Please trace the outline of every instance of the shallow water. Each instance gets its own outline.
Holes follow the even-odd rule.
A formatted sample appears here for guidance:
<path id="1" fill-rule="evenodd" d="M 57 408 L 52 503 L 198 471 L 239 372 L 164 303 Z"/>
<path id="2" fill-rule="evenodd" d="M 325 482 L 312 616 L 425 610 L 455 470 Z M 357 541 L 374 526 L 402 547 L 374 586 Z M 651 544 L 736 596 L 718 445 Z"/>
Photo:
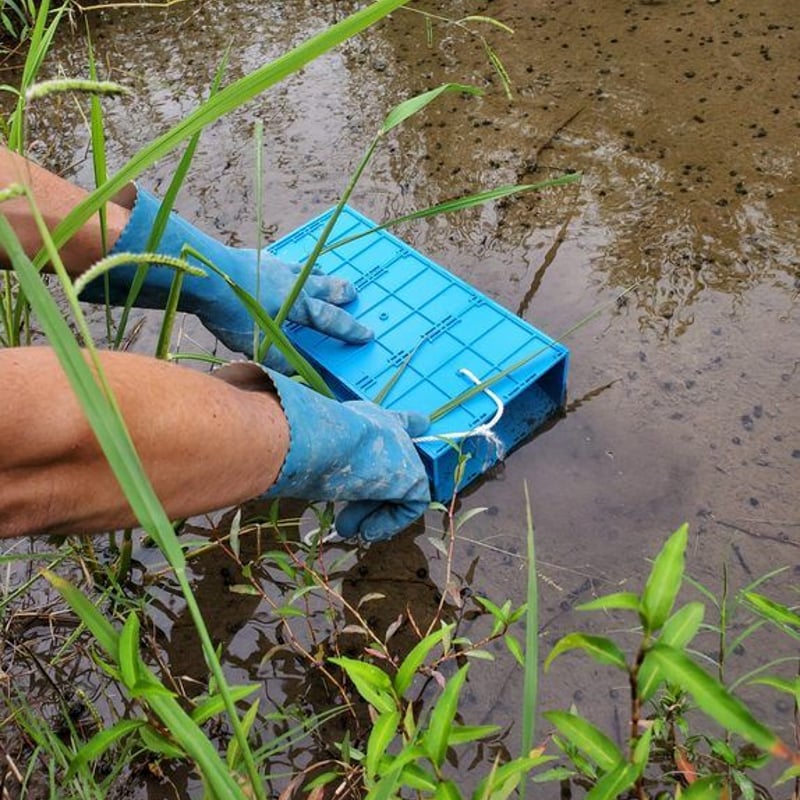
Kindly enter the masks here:
<path id="1" fill-rule="evenodd" d="M 800 561 L 800 346 L 798 340 L 800 269 L 797 175 L 800 81 L 796 56 L 800 42 L 795 0 L 754 5 L 743 0 L 658 2 L 497 0 L 448 4 L 448 15 L 489 13 L 515 29 L 513 37 L 491 27 L 482 28 L 509 71 L 515 95 L 507 100 L 478 40 L 438 24 L 430 47 L 420 15 L 403 12 L 206 131 L 178 208 L 201 226 L 236 243 L 254 244 L 253 122 L 264 120 L 268 236 L 280 236 L 333 204 L 386 110 L 404 98 L 445 81 L 473 82 L 487 89 L 484 98 L 445 97 L 387 141 L 354 196 L 353 205 L 379 221 L 459 194 L 508 182 L 528 182 L 575 169 L 585 174 L 581 185 L 399 229 L 404 239 L 554 337 L 634 283 L 628 302 L 572 334 L 568 412 L 462 498 L 462 507 L 485 506 L 489 511 L 468 523 L 456 559 L 463 574 L 477 558 L 472 588 L 497 600 L 524 598 L 524 482 L 530 487 L 540 563 L 543 643 L 584 624 L 604 626 L 573 611 L 574 604 L 608 591 L 637 588 L 662 540 L 685 519 L 691 523 L 689 572 L 716 589 L 725 563 L 734 589 L 778 566 L 790 567 L 775 592 L 796 586 Z M 208 0 L 163 11 L 138 9 L 92 16 L 96 51 L 112 77 L 132 87 L 132 97 L 106 103 L 110 161 L 116 166 L 204 98 L 225 47 L 231 43 L 229 78 L 239 77 L 344 13 L 343 3 L 290 1 L 272 4 Z M 377 591 L 430 604 L 442 563 L 420 528 L 368 553 L 355 575 L 353 592 Z M 557 673 L 542 682 L 542 707 L 562 706 L 574 700 L 605 730 L 624 729 L 626 694 L 605 669 L 565 656 Z M 87 184 L 91 182 L 83 124 L 69 99 L 56 100 L 64 127 L 45 126 L 51 107 L 33 121 L 41 156 Z M 503 658 L 472 679 L 472 722 L 517 720 L 522 676 Z M 259 622 L 252 602 L 233 597 L 214 624 L 229 637 L 242 675 L 259 673 Z M 85 69 L 85 49 L 78 35 L 58 48 L 53 65 L 71 76 Z M 199 589 L 210 609 L 225 586 L 209 567 Z M 170 159 L 148 173 L 144 183 L 162 192 L 176 161 Z M 137 347 L 150 350 L 158 320 L 148 317 Z M 213 344 L 193 320 L 186 320 L 185 333 L 207 348 Z"/>

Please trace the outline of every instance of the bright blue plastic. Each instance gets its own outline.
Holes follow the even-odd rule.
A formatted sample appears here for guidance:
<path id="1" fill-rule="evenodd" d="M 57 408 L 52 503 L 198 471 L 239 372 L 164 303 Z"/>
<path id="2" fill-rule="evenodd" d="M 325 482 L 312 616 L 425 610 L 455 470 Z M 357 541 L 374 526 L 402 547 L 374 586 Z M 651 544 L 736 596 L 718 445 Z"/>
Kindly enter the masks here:
<path id="1" fill-rule="evenodd" d="M 418 449 L 429 473 L 433 498 L 444 502 L 452 496 L 459 451 L 469 455 L 458 490 L 465 488 L 561 409 L 565 401 L 568 350 L 386 231 L 375 231 L 323 253 L 316 263 L 324 272 L 348 279 L 358 287 L 359 297 L 346 309 L 376 332 L 374 341 L 355 347 L 291 322 L 285 327 L 291 340 L 318 369 L 340 400 L 375 399 L 406 361 L 402 374 L 382 403 L 383 407 L 429 414 L 474 384 L 459 371 L 466 367 L 481 381 L 530 356 L 529 360 L 490 387 L 501 399 L 506 409 L 493 430 L 495 440 L 480 435 L 463 439 L 458 448 L 444 440 L 419 442 Z M 468 431 L 491 420 L 497 409 L 494 401 L 481 392 L 432 424 L 429 435 Z M 305 262 L 330 216 L 330 210 L 274 243 L 269 249 L 285 261 Z M 346 206 L 328 240 L 329 245 L 372 230 L 377 224 Z"/>

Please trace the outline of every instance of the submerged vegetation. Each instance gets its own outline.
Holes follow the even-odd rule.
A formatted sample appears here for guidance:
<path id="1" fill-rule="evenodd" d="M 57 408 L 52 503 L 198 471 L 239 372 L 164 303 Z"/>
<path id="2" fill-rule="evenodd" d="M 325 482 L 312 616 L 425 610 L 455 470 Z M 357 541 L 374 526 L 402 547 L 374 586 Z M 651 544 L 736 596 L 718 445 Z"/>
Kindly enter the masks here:
<path id="1" fill-rule="evenodd" d="M 479 525 L 481 509 L 458 511 L 456 502 L 431 508 L 444 523 L 429 538 L 442 561 L 431 604 L 392 606 L 391 622 L 374 612 L 392 601 L 379 591 L 353 595 L 351 576 L 363 552 L 326 542 L 332 515 L 324 505 L 312 509 L 315 531 L 302 538 L 300 512 L 286 504 L 248 507 L 228 513 L 210 533 L 190 524 L 174 526 L 160 506 L 128 437 L 116 404 L 79 355 L 79 343 L 95 354 L 95 338 L 56 252 L 86 220 L 154 161 L 182 146 L 186 149 L 165 197 L 163 222 L 189 169 L 202 129 L 399 7 L 405 0 L 378 0 L 254 72 L 226 85 L 223 61 L 206 102 L 138 152 L 115 175 L 107 175 L 101 94 L 124 89 L 100 80 L 93 51 L 87 53 L 89 80 L 42 82 L 41 66 L 66 9 L 44 3 L 4 5 L 3 24 L 27 20 L 28 55 L 4 131 L 9 147 L 25 152 L 27 106 L 50 91 L 87 91 L 96 189 L 54 232 L 36 259 L 27 260 L 6 220 L 0 216 L 0 240 L 14 262 L 14 277 L 2 277 L 1 346 L 32 341 L 31 312 L 59 357 L 141 524 L 145 539 L 134 548 L 134 532 L 23 547 L 10 541 L 0 555 L 2 573 L 0 684 L 0 786 L 4 797 L 98 798 L 131 796 L 131 787 L 157 781 L 175 796 L 234 797 L 400 797 L 500 799 L 516 795 L 584 792 L 593 799 L 622 796 L 771 797 L 757 773 L 767 762 L 783 764 L 778 792 L 800 784 L 797 657 L 765 664 L 755 674 L 731 676 L 727 667 L 730 654 L 762 626 L 774 625 L 789 642 L 800 640 L 800 617 L 793 608 L 774 602 L 754 584 L 721 599 L 686 578 L 687 527 L 668 537 L 641 592 L 622 592 L 587 603 L 584 610 L 602 612 L 619 637 L 574 632 L 558 640 L 544 667 L 575 650 L 620 673 L 630 692 L 629 717 L 621 743 L 589 721 L 579 708 L 544 713 L 548 728 L 538 718 L 538 613 L 533 521 L 519 524 L 527 545 L 527 596 L 524 603 L 473 594 L 468 577 L 455 574 L 454 556 L 465 532 Z M 259 615 L 261 665 L 256 675 L 243 678 L 227 635 L 212 630 L 196 591 L 197 576 L 211 563 L 221 567 L 226 595 L 241 613 Z M 519 702 L 520 733 L 496 724 L 473 724 L 466 698 L 470 674 L 488 667 L 500 652 L 515 660 L 525 675 Z M 389 112 L 341 196 L 340 210 L 385 135 L 446 93 L 475 94 L 475 87 L 449 83 L 401 103 Z M 279 331 L 288 304 L 273 321 L 245 291 L 233 287 L 253 315 L 259 353 L 278 346 L 309 384 L 325 391 L 325 385 Z M 794 741 L 782 740 L 739 699 L 737 690 L 748 684 L 788 697 Z M 417 218 L 578 180 L 570 173 L 542 183 L 498 187 L 418 212 Z M 109 312 L 108 343 L 122 346 L 135 290 L 118 319 Z M 157 355 L 178 358 L 169 348 L 175 305 L 164 319 Z M 176 615 L 189 618 L 186 653 L 174 646 Z M 712 622 L 698 599 L 676 606 L 685 582 L 717 613 Z M 481 35 L 490 65 L 509 87 L 501 59 Z M 300 288 L 335 221 L 335 215 L 297 281 Z M 459 29 L 497 23 L 474 15 L 457 21 Z M 53 287 L 36 270 L 49 260 L 57 271 Z M 53 297 L 55 289 L 67 300 L 69 324 Z M 116 265 L 107 258 L 92 271 L 92 278 Z M 175 293 L 188 264 L 176 261 Z M 697 660 L 711 636 L 715 655 Z M 428 28 L 448 21 L 428 16 Z M 744 614 L 745 626 L 731 627 Z"/>

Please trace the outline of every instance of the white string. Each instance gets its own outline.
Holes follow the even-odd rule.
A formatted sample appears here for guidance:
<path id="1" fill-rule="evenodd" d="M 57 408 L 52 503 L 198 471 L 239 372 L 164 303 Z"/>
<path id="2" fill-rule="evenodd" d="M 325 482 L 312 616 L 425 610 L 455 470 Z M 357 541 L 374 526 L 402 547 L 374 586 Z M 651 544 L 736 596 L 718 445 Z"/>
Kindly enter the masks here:
<path id="1" fill-rule="evenodd" d="M 470 430 L 417 437 L 413 439 L 414 443 L 434 441 L 445 439 L 461 440 L 477 436 L 484 437 L 496 446 L 498 457 L 502 459 L 505 447 L 502 442 L 494 433 L 493 429 L 502 417 L 505 409 L 502 399 L 488 387 L 482 390 L 496 404 L 496 410 L 491 420 Z M 482 382 L 467 368 L 462 368 L 458 371 L 472 381 L 476 386 Z"/>

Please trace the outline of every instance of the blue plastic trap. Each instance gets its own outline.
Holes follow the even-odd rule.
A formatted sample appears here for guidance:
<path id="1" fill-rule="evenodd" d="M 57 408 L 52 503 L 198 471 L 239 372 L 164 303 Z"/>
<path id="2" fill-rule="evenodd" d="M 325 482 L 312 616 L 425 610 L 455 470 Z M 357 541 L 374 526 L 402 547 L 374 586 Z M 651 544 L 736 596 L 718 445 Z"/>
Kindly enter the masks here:
<path id="1" fill-rule="evenodd" d="M 428 435 L 436 437 L 472 432 L 498 418 L 491 431 L 465 437 L 425 439 L 416 445 L 429 473 L 433 498 L 442 502 L 452 497 L 460 454 L 468 455 L 458 487 L 464 488 L 529 436 L 565 403 L 568 350 L 386 231 L 374 231 L 351 241 L 344 241 L 372 230 L 377 225 L 349 207 L 345 207 L 328 240 L 328 246 L 343 242 L 319 257 L 317 265 L 326 273 L 350 280 L 358 288 L 358 298 L 346 309 L 375 332 L 375 339 L 363 345 L 349 345 L 293 322 L 286 325 L 287 336 L 319 371 L 340 400 L 375 399 L 394 377 L 402 370 L 381 404 L 386 408 L 431 413 L 475 384 L 462 370 L 469 370 L 480 382 L 511 366 L 521 364 L 490 387 L 495 398 L 481 391 L 432 424 Z M 328 211 L 271 245 L 270 250 L 285 261 L 305 262 L 333 211 Z"/>

